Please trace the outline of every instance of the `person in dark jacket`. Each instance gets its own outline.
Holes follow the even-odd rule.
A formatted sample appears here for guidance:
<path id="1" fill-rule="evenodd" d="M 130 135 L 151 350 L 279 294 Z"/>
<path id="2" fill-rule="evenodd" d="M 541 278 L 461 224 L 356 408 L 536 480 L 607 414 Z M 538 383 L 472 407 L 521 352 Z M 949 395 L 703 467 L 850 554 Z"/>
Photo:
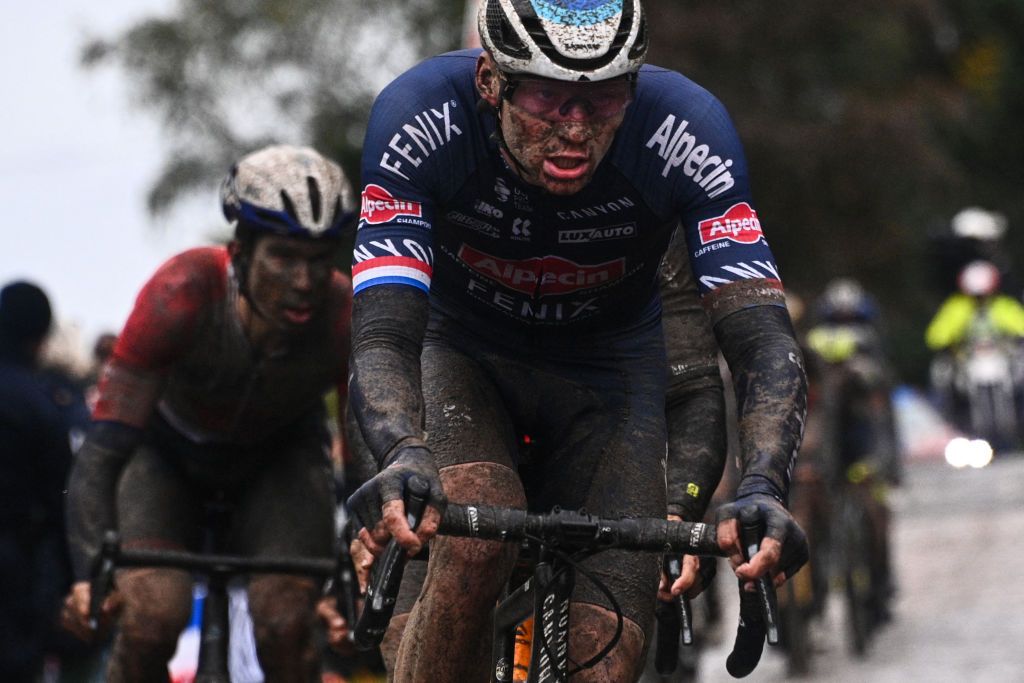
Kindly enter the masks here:
<path id="1" fill-rule="evenodd" d="M 16 683 L 34 681 L 42 663 L 45 640 L 57 619 L 61 594 L 58 559 L 64 533 L 62 507 L 62 495 L 71 457 L 67 426 L 36 374 L 39 353 L 51 325 L 52 313 L 48 297 L 37 285 L 19 280 L 0 289 L 0 606 L 0 680 Z"/>

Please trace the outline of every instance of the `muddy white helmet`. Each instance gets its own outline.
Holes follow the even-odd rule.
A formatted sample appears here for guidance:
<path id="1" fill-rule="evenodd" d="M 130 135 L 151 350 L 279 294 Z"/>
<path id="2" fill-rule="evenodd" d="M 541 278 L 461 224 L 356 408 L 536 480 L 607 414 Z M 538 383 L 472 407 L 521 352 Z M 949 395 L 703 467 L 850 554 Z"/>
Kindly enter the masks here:
<path id="1" fill-rule="evenodd" d="M 636 73 L 645 59 L 648 44 L 645 17 L 640 0 L 481 0 L 478 15 L 478 26 L 482 44 L 504 73 L 530 75 L 565 81 L 598 81 Z"/>
<path id="2" fill-rule="evenodd" d="M 236 225 L 236 235 L 271 234 L 311 239 L 336 238 L 355 220 L 355 200 L 350 184 L 339 166 L 311 148 L 276 144 L 246 155 L 232 167 L 221 187 L 222 208 L 226 218 Z"/>

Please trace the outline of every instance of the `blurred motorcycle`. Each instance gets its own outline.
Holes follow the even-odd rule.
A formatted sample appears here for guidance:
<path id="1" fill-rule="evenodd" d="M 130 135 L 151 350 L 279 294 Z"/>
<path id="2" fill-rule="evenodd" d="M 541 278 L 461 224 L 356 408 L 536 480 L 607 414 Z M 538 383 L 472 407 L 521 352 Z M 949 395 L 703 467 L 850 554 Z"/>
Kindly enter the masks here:
<path id="1" fill-rule="evenodd" d="M 1000 291 L 1001 274 L 995 264 L 979 260 L 967 264 L 958 275 L 958 291 L 945 300 L 925 331 L 925 343 L 936 353 L 931 372 L 932 385 L 941 406 L 957 425 L 973 437 L 986 440 L 997 451 L 1018 447 L 1021 433 L 1020 394 L 1024 384 L 1024 360 L 1022 354 L 1024 339 L 1024 305 L 1018 300 Z"/>
<path id="2" fill-rule="evenodd" d="M 1020 416 L 1017 396 L 1021 371 L 1024 365 L 1019 346 L 1015 341 L 986 333 L 968 335 L 968 340 L 958 355 L 954 375 L 954 383 L 965 430 L 975 437 L 985 439 L 997 450 L 1013 449 L 1020 443 Z"/>

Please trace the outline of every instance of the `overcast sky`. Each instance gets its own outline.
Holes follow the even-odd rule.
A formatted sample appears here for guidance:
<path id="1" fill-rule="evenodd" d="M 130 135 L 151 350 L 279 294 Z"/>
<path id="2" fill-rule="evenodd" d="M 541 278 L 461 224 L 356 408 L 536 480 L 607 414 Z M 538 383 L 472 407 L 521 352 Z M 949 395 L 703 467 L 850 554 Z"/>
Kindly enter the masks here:
<path id="1" fill-rule="evenodd" d="M 110 66 L 85 72 L 77 66 L 77 54 L 86 35 L 109 36 L 142 16 L 169 12 L 174 0 L 57 0 L 46 3 L 9 3 L 0 26 L 0 85 L 4 94 L 0 117 L 5 137 L 0 158 L 0 202 L 3 223 L 0 250 L 0 284 L 15 279 L 31 279 L 48 291 L 58 317 L 78 324 L 83 344 L 90 345 L 100 331 L 121 329 L 139 287 L 165 258 L 190 246 L 206 243 L 209 229 L 221 222 L 215 187 L 157 226 L 145 212 L 145 192 L 160 167 L 163 149 L 155 120 L 148 113 L 132 107 L 118 71 Z"/>

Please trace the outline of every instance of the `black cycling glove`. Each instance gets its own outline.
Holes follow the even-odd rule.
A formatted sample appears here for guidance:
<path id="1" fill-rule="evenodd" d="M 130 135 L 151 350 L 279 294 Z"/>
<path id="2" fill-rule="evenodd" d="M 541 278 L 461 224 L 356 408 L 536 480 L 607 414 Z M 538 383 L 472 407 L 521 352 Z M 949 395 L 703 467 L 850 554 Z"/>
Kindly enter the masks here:
<path id="1" fill-rule="evenodd" d="M 716 513 L 716 523 L 739 517 L 740 510 L 749 507 L 756 507 L 764 528 L 764 536 L 780 541 L 782 548 L 778 569 L 789 579 L 808 561 L 808 546 L 805 533 L 782 503 L 776 497 L 766 493 L 750 493 L 739 497 L 733 502 L 722 506 Z"/>
<path id="2" fill-rule="evenodd" d="M 378 474 L 358 488 L 348 500 L 348 505 L 356 521 L 357 528 L 366 527 L 372 530 L 382 518 L 382 508 L 385 503 L 403 498 L 408 480 L 417 475 L 427 482 L 429 487 L 428 504 L 443 513 L 447 502 L 440 480 L 437 466 L 429 449 L 422 446 L 407 446 L 397 450 L 393 455 L 382 463 L 382 469 Z"/>

